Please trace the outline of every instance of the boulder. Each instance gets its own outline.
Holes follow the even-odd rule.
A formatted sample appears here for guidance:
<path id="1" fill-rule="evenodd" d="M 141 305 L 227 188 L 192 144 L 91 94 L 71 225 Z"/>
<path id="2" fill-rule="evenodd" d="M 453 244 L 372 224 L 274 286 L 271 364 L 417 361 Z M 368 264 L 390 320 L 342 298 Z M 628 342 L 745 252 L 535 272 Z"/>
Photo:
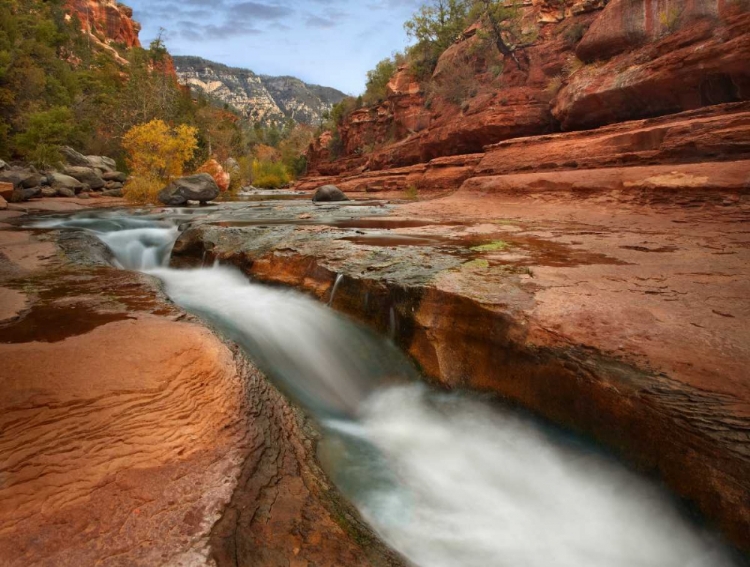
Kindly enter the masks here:
<path id="1" fill-rule="evenodd" d="M 38 186 L 31 188 L 22 188 L 24 187 L 16 188 L 12 193 L 10 201 L 14 203 L 18 203 L 30 200 L 32 198 L 36 197 L 40 197 L 42 193 L 42 188 Z"/>
<path id="2" fill-rule="evenodd" d="M 92 165 L 86 156 L 83 155 L 78 152 L 70 147 L 64 146 L 60 150 L 67 163 L 72 166 L 85 167 L 91 167 Z"/>
<path id="3" fill-rule="evenodd" d="M 0 182 L 0 196 L 6 200 L 10 200 L 15 186 L 11 183 L 5 182 Z"/>
<path id="4" fill-rule="evenodd" d="M 226 192 L 229 188 L 231 180 L 230 176 L 218 162 L 218 161 L 212 158 L 207 161 L 198 171 L 200 173 L 208 173 L 215 181 L 221 192 Z"/>
<path id="5" fill-rule="evenodd" d="M 58 196 L 63 197 L 71 198 L 76 196 L 75 191 L 72 189 L 63 187 L 59 187 L 57 191 Z"/>
<path id="6" fill-rule="evenodd" d="M 52 187 L 42 187 L 41 190 L 41 195 L 44 197 L 57 197 L 58 195 L 58 191 L 56 188 Z"/>
<path id="7" fill-rule="evenodd" d="M 105 197 L 114 197 L 121 198 L 124 196 L 122 188 L 118 188 L 116 189 L 109 189 L 102 192 L 101 195 Z"/>
<path id="8" fill-rule="evenodd" d="M 332 202 L 349 201 L 348 197 L 337 187 L 333 185 L 326 185 L 318 188 L 313 197 L 313 203 L 322 202 Z"/>
<path id="9" fill-rule="evenodd" d="M 1 196 L 0 197 L 0 210 L 5 210 L 8 208 L 8 204 L 6 200 Z"/>
<path id="10" fill-rule="evenodd" d="M 100 170 L 105 173 L 115 172 L 116 168 L 116 162 L 112 159 L 108 157 L 104 156 L 86 156 L 87 159 L 92 167 Z"/>
<path id="11" fill-rule="evenodd" d="M 127 174 L 123 172 L 115 171 L 106 171 L 102 174 L 102 178 L 106 181 L 114 181 L 118 182 L 123 183 L 127 180 Z"/>
<path id="12" fill-rule="evenodd" d="M 7 163 L 2 160 L 0 160 L 0 171 L 1 171 L 7 168 Z"/>
<path id="13" fill-rule="evenodd" d="M 37 173 L 24 169 L 6 169 L 0 173 L 0 182 L 10 183 L 13 184 L 14 188 L 28 188 L 35 187 L 41 184 L 41 176 Z"/>
<path id="14" fill-rule="evenodd" d="M 51 173 L 48 177 L 50 181 L 50 185 L 58 189 L 63 188 L 74 191 L 80 191 L 84 184 L 71 176 L 58 173 Z"/>
<path id="15" fill-rule="evenodd" d="M 224 165 L 224 169 L 231 175 L 236 175 L 240 173 L 240 165 L 236 159 L 230 157 L 226 161 Z"/>
<path id="16" fill-rule="evenodd" d="M 214 200 L 219 196 L 220 192 L 219 188 L 213 178 L 207 172 L 177 179 L 173 181 L 159 193 L 158 199 L 164 204 L 170 206 L 180 206 L 185 204 L 189 201 L 197 201 L 203 203 Z"/>
<path id="17" fill-rule="evenodd" d="M 125 184 L 115 181 L 107 181 L 104 188 L 106 190 L 113 190 L 122 189 L 124 185 Z"/>
<path id="18" fill-rule="evenodd" d="M 64 173 L 76 179 L 82 183 L 88 184 L 93 190 L 103 189 L 105 182 L 94 169 L 88 167 L 76 166 L 70 166 L 65 168 Z"/>

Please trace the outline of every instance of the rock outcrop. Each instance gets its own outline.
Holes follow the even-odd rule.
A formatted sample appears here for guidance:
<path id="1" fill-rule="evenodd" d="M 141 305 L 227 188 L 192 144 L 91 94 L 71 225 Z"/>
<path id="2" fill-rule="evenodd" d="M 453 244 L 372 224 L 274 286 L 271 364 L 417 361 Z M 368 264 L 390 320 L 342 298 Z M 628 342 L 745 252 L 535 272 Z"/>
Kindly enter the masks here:
<path id="1" fill-rule="evenodd" d="M 179 80 L 194 90 L 217 99 L 239 111 L 248 119 L 266 124 L 281 124 L 290 118 L 302 123 L 311 124 L 320 124 L 323 113 L 331 109 L 334 104 L 342 100 L 345 95 L 335 89 L 305 83 L 293 77 L 275 77 L 258 75 L 247 69 L 233 68 L 196 57 L 173 57 Z"/>
<path id="2" fill-rule="evenodd" d="M 657 25 L 655 2 L 629 2 L 611 2 L 583 39 L 576 53 L 588 63 L 571 75 L 553 103 L 552 113 L 565 130 L 588 128 L 644 117 L 657 116 L 723 103 L 750 100 L 750 71 L 746 59 L 750 51 L 750 12 L 718 11 L 719 2 L 688 3 L 672 29 Z M 622 31 L 621 22 L 633 28 Z"/>
<path id="3" fill-rule="evenodd" d="M 517 51 L 522 64 L 493 59 L 491 47 L 476 48 L 483 39 L 473 26 L 440 57 L 429 93 L 411 77 L 407 68 L 400 68 L 388 86 L 387 100 L 379 106 L 356 110 L 339 126 L 339 140 L 327 133 L 312 143 L 308 155 L 310 177 L 340 177 L 426 164 L 435 158 L 483 152 L 486 146 L 513 139 L 567 130 L 580 130 L 642 118 L 661 116 L 750 99 L 750 72 L 746 63 L 750 53 L 750 8 L 746 3 L 705 0 L 687 2 L 614 0 L 610 2 L 533 2 L 524 8 L 522 26 L 539 31 L 535 42 Z"/>
<path id="4" fill-rule="evenodd" d="M 131 8 L 115 0 L 66 0 L 65 6 L 69 13 L 75 15 L 80 22 L 83 31 L 89 32 L 103 42 L 115 42 L 128 47 L 140 47 L 139 34 L 141 27 L 139 23 L 133 20 L 133 12 Z"/>

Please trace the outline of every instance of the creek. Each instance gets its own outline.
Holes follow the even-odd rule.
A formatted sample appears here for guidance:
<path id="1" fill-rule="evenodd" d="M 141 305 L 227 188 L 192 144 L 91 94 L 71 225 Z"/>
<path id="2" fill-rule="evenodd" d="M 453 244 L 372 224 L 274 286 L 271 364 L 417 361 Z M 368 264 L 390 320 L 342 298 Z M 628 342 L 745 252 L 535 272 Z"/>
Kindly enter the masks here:
<path id="1" fill-rule="evenodd" d="M 239 345 L 276 385 L 314 416 L 323 431 L 317 454 L 324 469 L 382 540 L 417 567 L 549 567 L 725 567 L 738 564 L 719 538 L 689 517 L 679 502 L 657 483 L 638 474 L 590 444 L 495 401 L 468 393 L 439 391 L 423 383 L 411 362 L 388 340 L 298 292 L 257 284 L 236 269 L 218 265 L 191 270 L 169 268 L 170 252 L 178 234 L 178 221 L 166 217 L 107 212 L 42 221 L 36 227 L 90 231 L 109 247 L 119 268 L 144 272 L 161 280 L 168 297 Z"/>

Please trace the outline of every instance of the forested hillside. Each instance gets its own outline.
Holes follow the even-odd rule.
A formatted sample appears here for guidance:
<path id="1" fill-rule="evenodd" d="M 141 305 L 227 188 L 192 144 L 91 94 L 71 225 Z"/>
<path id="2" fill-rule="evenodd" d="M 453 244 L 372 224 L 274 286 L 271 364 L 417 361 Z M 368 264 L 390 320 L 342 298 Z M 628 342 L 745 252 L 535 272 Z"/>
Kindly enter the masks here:
<path id="1" fill-rule="evenodd" d="M 170 55 L 160 37 L 143 49 L 136 40 L 129 46 L 94 26 L 90 34 L 84 30 L 75 8 L 62 0 L 0 0 L 0 157 L 6 161 L 21 160 L 43 168 L 55 166 L 61 161 L 60 147 L 71 146 L 84 154 L 107 155 L 116 159 L 121 169 L 128 170 L 130 165 L 122 141 L 129 131 L 158 119 L 170 127 L 189 126 L 195 130 L 195 149 L 185 170 L 194 170 L 212 157 L 223 164 L 230 158 L 238 159 L 243 173 L 235 182 L 282 185 L 304 169 L 305 163 L 300 157 L 312 137 L 309 128 L 298 127 L 293 121 L 271 127 L 251 123 L 226 104 L 218 106 L 203 95 L 193 95 L 188 88 L 180 85 Z"/>

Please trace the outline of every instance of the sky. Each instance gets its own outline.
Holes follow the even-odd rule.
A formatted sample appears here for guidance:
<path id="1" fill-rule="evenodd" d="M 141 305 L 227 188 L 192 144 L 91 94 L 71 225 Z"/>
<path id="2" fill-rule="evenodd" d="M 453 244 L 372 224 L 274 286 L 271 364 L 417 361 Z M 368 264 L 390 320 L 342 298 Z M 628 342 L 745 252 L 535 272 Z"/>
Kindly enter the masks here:
<path id="1" fill-rule="evenodd" d="M 134 18 L 142 24 L 141 41 L 146 47 L 163 27 L 166 31 L 166 44 L 172 54 L 197 56 L 235 67 L 247 68 L 259 74 L 296 76 L 306 82 L 334 87 L 354 96 L 363 92 L 367 73 L 378 61 L 407 46 L 408 40 L 402 25 L 420 5 L 423 0 L 260 0 L 254 1 L 232 0 L 125 0 L 134 10 Z"/>

